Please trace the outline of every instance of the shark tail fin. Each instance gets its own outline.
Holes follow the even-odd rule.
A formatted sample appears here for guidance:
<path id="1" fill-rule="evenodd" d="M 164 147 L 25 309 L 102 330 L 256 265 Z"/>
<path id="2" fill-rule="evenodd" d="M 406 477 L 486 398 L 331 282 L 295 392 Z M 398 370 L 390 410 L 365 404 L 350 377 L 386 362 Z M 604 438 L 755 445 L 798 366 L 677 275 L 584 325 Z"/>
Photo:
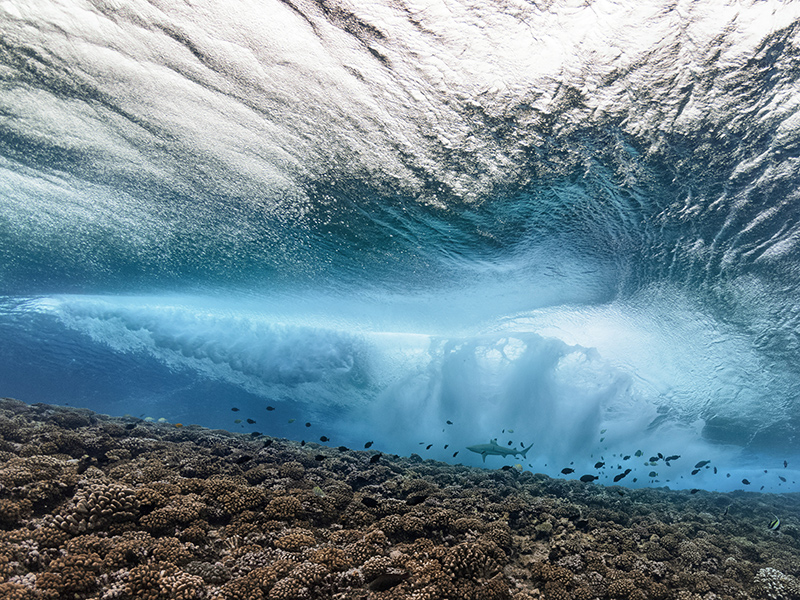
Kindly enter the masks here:
<path id="1" fill-rule="evenodd" d="M 520 452 L 523 458 L 526 458 L 526 455 L 528 451 L 532 448 L 533 444 L 531 444 L 531 445 L 524 449 Z"/>

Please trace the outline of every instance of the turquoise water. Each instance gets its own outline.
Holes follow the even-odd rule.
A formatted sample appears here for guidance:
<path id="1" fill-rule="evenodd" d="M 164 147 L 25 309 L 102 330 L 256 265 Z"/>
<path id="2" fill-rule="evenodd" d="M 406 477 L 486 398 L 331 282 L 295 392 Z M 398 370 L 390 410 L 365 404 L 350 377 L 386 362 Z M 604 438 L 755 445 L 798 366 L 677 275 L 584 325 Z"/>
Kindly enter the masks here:
<path id="1" fill-rule="evenodd" d="M 0 392 L 29 402 L 52 402 L 150 418 L 358 447 L 370 441 L 382 451 L 477 465 L 485 463 L 465 447 L 495 439 L 506 447 L 534 446 L 525 458 L 487 456 L 486 467 L 509 465 L 560 476 L 599 475 L 602 484 L 631 467 L 621 484 L 797 492 L 800 280 L 798 191 L 797 6 L 716 2 L 689 10 L 638 4 L 452 4 L 447 11 L 392 3 L 330 9 L 269 2 L 159 6 L 145 2 L 54 5 L 11 1 L 0 6 L 4 34 L 0 54 Z M 692 476 L 697 461 L 712 461 Z"/>

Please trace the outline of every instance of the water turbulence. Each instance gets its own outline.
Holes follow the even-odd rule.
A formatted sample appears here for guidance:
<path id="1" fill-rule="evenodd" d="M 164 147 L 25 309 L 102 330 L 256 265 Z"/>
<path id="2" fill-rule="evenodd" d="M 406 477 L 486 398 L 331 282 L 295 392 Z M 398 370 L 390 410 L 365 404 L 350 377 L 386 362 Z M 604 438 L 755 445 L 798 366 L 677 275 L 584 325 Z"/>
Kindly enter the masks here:
<path id="1" fill-rule="evenodd" d="M 380 451 L 494 468 L 511 463 L 553 476 L 577 477 L 601 461 L 600 484 L 630 466 L 627 486 L 794 491 L 800 424 L 800 212 L 797 208 L 800 159 L 798 5 L 714 1 L 682 8 L 669 3 L 459 2 L 446 4 L 313 2 L 220 3 L 10 2 L 0 3 L 0 333 L 0 394 L 32 402 L 66 403 L 116 415 L 130 415 L 358 447 L 371 440 Z M 465 448 L 494 440 L 506 449 L 533 448 L 524 456 L 482 456 Z M 692 476 L 699 460 L 712 461 Z"/>

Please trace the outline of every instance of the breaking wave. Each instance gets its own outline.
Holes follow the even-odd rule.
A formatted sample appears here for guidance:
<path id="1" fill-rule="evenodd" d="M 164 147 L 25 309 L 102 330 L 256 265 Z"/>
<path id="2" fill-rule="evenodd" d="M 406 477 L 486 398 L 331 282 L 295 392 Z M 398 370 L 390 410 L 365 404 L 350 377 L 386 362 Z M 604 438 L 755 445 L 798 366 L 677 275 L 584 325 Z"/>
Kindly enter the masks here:
<path id="1" fill-rule="evenodd" d="M 1 393 L 26 400 L 79 403 L 104 412 L 155 414 L 230 428 L 230 406 L 264 415 L 264 404 L 324 422 L 350 442 L 380 436 L 386 450 L 407 453 L 432 445 L 428 457 L 481 461 L 451 448 L 489 440 L 509 429 L 534 444 L 536 468 L 555 474 L 563 462 L 679 443 L 697 455 L 751 474 L 797 454 L 800 328 L 800 271 L 798 33 L 799 5 L 717 0 L 687 7 L 666 3 L 461 1 L 444 5 L 333 2 L 193 3 L 191 7 L 145 2 L 9 2 L 0 4 L 4 35 L 0 45 L 0 324 L 4 336 Z M 265 433 L 302 436 L 287 422 L 250 416 Z M 707 487 L 731 485 L 700 473 Z"/>

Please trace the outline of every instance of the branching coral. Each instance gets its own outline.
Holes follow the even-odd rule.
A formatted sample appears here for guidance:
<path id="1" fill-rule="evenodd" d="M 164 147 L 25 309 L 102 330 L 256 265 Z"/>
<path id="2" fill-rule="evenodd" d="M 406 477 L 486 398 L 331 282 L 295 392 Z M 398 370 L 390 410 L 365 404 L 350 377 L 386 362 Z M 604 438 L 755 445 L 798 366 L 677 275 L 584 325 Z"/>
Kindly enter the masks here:
<path id="1" fill-rule="evenodd" d="M 0 597 L 15 600 L 166 600 L 321 600 L 326 598 L 392 600 L 595 600 L 731 600 L 737 598 L 800 599 L 796 568 L 800 545 L 789 509 L 778 535 L 740 516 L 749 499 L 740 497 L 726 520 L 715 519 L 718 502 L 680 492 L 633 490 L 617 497 L 601 487 L 525 474 L 501 473 L 386 456 L 376 465 L 356 451 L 325 449 L 325 460 L 315 460 L 321 450 L 275 439 L 266 441 L 220 432 L 94 417 L 71 431 L 59 429 L 47 410 L 0 402 L 0 425 L 20 429 L 9 434 L 22 441 L 0 440 Z M 81 452 L 75 459 L 37 452 Z"/>
<path id="2" fill-rule="evenodd" d="M 73 506 L 63 514 L 54 515 L 53 519 L 56 525 L 63 530 L 73 534 L 108 527 L 108 524 L 134 520 L 138 514 L 138 501 L 133 490 L 126 486 L 115 483 L 103 483 L 91 482 L 77 492 L 73 499 Z"/>
<path id="3" fill-rule="evenodd" d="M 753 588 L 754 594 L 758 597 L 770 600 L 795 600 L 800 598 L 800 582 L 795 578 L 771 567 L 759 569 L 753 581 Z"/>

